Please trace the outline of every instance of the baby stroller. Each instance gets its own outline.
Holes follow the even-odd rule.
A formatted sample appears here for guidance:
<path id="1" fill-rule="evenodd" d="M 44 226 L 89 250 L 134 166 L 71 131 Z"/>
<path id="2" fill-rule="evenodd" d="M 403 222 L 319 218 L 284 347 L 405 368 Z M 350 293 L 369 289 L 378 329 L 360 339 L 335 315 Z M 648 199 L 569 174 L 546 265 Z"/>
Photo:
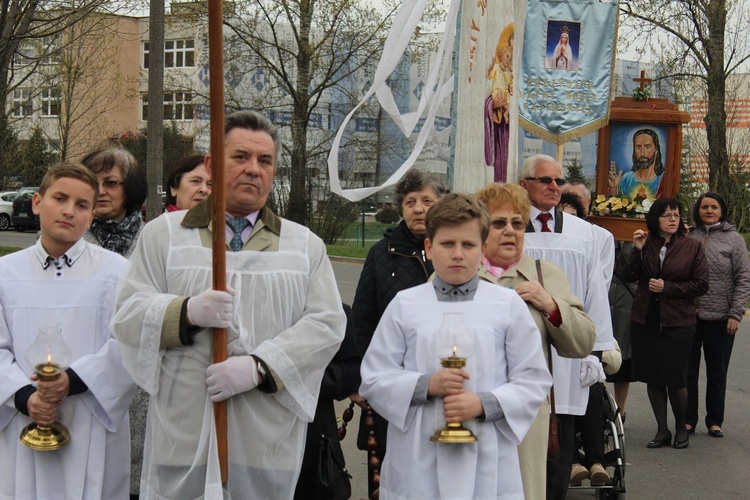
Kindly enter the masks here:
<path id="1" fill-rule="evenodd" d="M 603 383 L 602 400 L 602 430 L 604 434 L 604 465 L 610 477 L 610 482 L 603 486 L 590 486 L 586 485 L 570 486 L 570 490 L 579 489 L 595 489 L 596 499 L 616 499 L 620 493 L 625 493 L 625 454 L 623 425 L 620 413 L 615 401 Z M 577 445 L 577 455 L 578 463 L 585 463 L 585 454 L 581 442 L 580 432 L 576 434 Z"/>

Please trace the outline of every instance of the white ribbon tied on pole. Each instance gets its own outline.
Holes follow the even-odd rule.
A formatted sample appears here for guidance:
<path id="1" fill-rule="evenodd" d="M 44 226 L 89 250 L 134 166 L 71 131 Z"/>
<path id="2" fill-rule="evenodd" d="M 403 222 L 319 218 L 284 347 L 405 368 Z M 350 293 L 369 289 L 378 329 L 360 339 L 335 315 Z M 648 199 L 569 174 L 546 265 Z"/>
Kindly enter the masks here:
<path id="1" fill-rule="evenodd" d="M 386 80 L 392 74 L 406 50 L 410 39 L 420 21 L 429 0 L 415 0 L 403 3 L 396 16 L 383 48 L 383 52 L 375 72 L 372 86 L 365 94 L 361 101 L 350 111 L 341 124 L 334 139 L 328 159 L 329 178 L 332 192 L 352 201 L 359 201 L 389 186 L 395 185 L 413 165 L 421 152 L 433 127 L 438 108 L 441 102 L 453 92 L 454 80 L 451 66 L 455 30 L 460 0 L 451 0 L 446 23 L 446 29 L 441 40 L 436 57 L 438 63 L 431 69 L 416 111 L 401 114 Z M 427 115 L 410 156 L 404 162 L 382 185 L 378 186 L 349 189 L 342 189 L 339 177 L 338 158 L 341 140 L 348 124 L 356 111 L 370 99 L 375 94 L 380 105 L 396 124 L 404 135 L 408 138 L 418 124 L 425 111 Z"/>

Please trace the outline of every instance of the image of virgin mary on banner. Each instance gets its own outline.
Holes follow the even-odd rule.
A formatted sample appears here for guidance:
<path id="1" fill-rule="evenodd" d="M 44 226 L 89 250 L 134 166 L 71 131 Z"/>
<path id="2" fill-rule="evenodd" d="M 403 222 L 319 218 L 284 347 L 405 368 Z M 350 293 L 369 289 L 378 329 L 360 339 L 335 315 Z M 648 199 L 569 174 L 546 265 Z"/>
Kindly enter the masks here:
<path id="1" fill-rule="evenodd" d="M 618 0 L 593 2 L 586 0 L 528 0 L 518 87 L 518 118 L 520 126 L 545 141 L 562 144 L 597 130 L 608 123 L 616 44 Z"/>

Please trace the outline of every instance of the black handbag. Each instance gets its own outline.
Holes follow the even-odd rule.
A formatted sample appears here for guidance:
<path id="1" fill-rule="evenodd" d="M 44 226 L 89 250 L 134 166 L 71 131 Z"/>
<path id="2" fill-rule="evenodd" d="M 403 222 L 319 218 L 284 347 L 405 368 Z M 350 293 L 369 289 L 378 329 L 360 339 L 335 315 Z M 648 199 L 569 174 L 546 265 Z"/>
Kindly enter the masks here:
<path id="1" fill-rule="evenodd" d="M 340 446 L 334 446 L 331 439 L 322 434 L 319 447 L 318 467 L 316 481 L 316 498 L 324 498 L 334 500 L 348 500 L 351 496 L 351 476 L 345 467 L 345 461 L 343 453 Z"/>

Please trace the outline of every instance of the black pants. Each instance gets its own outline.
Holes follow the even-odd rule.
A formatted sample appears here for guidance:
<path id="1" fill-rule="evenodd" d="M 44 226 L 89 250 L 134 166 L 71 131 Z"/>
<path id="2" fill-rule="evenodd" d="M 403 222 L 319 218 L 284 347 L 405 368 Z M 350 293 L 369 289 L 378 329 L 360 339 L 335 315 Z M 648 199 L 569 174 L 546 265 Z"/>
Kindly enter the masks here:
<path id="1" fill-rule="evenodd" d="M 596 463 L 604 465 L 604 444 L 603 421 L 602 400 L 604 396 L 604 389 L 602 383 L 596 383 L 589 388 L 589 396 L 586 413 L 582 416 L 576 417 L 576 430 L 581 433 L 581 440 L 586 459 L 583 465 L 589 469 Z"/>
<path id="2" fill-rule="evenodd" d="M 698 411 L 698 384 L 701 356 L 701 351 L 705 355 L 706 375 L 707 380 L 705 397 L 706 409 L 705 423 L 708 428 L 713 425 L 722 426 L 724 418 L 726 385 L 728 368 L 735 336 L 727 334 L 727 321 L 704 321 L 699 319 L 697 324 L 688 367 L 688 399 L 686 420 L 687 424 L 696 427 L 699 418 Z"/>
<path id="3" fill-rule="evenodd" d="M 557 460 L 547 462 L 547 500 L 563 500 L 566 496 L 570 480 L 572 463 L 575 450 L 575 421 L 577 417 L 573 415 L 557 414 L 560 421 L 560 454 Z"/>

